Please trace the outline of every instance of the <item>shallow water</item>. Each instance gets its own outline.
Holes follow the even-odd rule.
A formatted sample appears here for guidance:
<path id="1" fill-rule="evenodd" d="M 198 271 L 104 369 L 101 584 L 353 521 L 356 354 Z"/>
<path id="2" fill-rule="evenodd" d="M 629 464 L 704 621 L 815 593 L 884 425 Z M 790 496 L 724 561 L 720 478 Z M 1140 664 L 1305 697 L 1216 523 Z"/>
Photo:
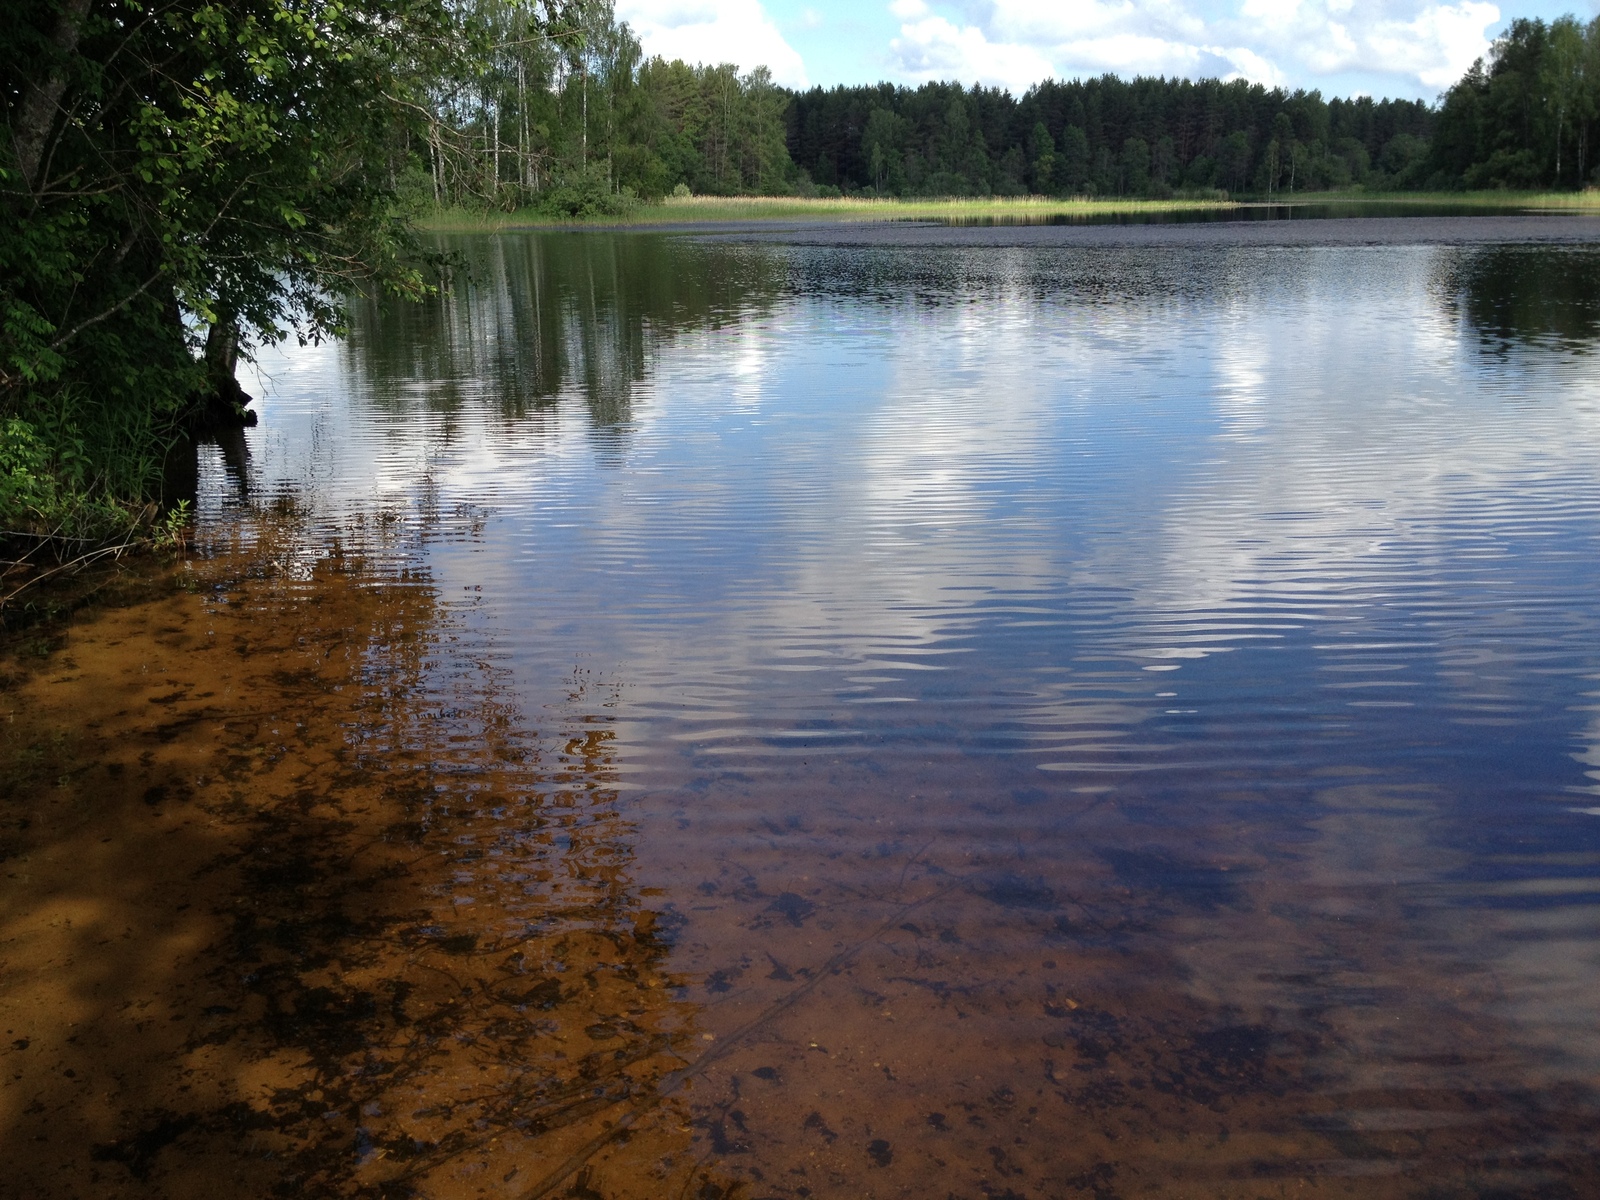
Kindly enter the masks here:
<path id="1" fill-rule="evenodd" d="M 1600 246 L 849 246 L 629 235 L 534 235 L 455 240 L 462 286 L 426 308 L 358 308 L 350 342 L 264 355 L 260 428 L 201 452 L 196 554 L 156 581 L 159 598 L 85 617 L 51 658 L 14 667 L 9 705 L 0 1129 L 24 1195 L 815 1196 L 1581 1196 L 1599 1190 L 1600 960 Z"/>

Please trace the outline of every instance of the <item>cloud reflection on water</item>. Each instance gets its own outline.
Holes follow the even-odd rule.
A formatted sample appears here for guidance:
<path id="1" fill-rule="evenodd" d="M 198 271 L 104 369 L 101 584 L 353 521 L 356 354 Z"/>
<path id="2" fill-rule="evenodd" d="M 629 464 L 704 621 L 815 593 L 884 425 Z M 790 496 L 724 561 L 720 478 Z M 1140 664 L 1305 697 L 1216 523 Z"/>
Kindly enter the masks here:
<path id="1" fill-rule="evenodd" d="M 482 539 L 429 552 L 442 595 L 483 588 L 474 621 L 535 711 L 579 663 L 618 684 L 615 768 L 645 798 L 639 872 L 668 891 L 739 868 L 756 877 L 811 870 L 823 908 L 859 887 L 863 847 L 943 839 L 934 860 L 995 870 L 1011 853 L 1049 884 L 1144 912 L 1175 991 L 1338 1050 L 1317 1060 L 1349 1095 L 1415 1086 L 1540 1086 L 1593 1072 L 1600 1046 L 1570 1014 L 1600 977 L 1587 892 L 1597 863 L 1571 754 L 1598 753 L 1584 701 L 1595 669 L 1600 453 L 1592 369 L 1594 252 L 1421 247 L 1012 253 L 739 248 L 637 236 L 463 241 L 482 281 L 459 299 L 402 314 L 363 311 L 350 349 L 290 360 L 295 386 L 268 402 L 260 477 L 305 488 L 332 512 L 427 484 L 434 512 L 487 508 Z M 1155 902 L 1146 863 L 1216 862 L 1244 871 L 1238 906 Z M 759 943 L 735 899 L 706 902 L 705 972 Z M 1407 1040 L 1458 1037 L 1479 1039 L 1461 1062 L 1408 1058 Z M 809 840 L 779 851 L 759 823 L 793 819 Z"/>

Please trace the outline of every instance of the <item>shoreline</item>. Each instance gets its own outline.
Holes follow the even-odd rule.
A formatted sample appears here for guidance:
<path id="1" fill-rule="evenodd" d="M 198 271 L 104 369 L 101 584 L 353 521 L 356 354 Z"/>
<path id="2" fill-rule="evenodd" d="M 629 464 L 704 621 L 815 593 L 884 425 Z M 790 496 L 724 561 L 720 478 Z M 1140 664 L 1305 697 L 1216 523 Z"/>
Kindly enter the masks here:
<path id="1" fill-rule="evenodd" d="M 1600 240 L 1600 210 L 1490 214 L 1430 214 L 1343 216 L 1225 217 L 1191 220 L 963 224 L 930 220 L 816 221 L 762 219 L 685 221 L 650 225 L 521 226 L 477 231 L 482 234 L 634 234 L 713 239 L 721 241 L 829 247 L 1076 248 L 1213 248 L 1532 244 L 1586 244 Z M 437 231 L 468 235 L 474 231 Z"/>
<path id="2" fill-rule="evenodd" d="M 1280 248 L 1591 244 L 1600 241 L 1600 213 L 1477 216 L 1389 216 L 1108 224 L 963 226 L 908 222 L 889 224 L 818 225 L 787 228 L 725 226 L 675 231 L 724 241 L 849 248 L 1064 248 L 1085 249 L 1194 248 L 1215 249 Z"/>
<path id="3" fill-rule="evenodd" d="M 1417 216 L 1600 214 L 1600 192 L 1566 193 L 1477 192 L 1473 193 L 1396 193 L 1376 196 L 1357 193 L 1302 193 L 1289 198 L 1199 198 L 1163 200 L 1020 197 L 1016 198 L 915 200 L 846 198 L 812 199 L 789 197 L 706 197 L 644 205 L 628 216 L 561 220 L 527 209 L 507 213 L 442 211 L 418 221 L 420 231 L 437 234 L 553 231 L 696 232 L 712 226 L 821 226 L 921 222 L 990 222 L 1023 224 L 1178 223 L 1192 221 L 1336 219 L 1315 210 L 1336 209 L 1368 210 L 1370 218 L 1388 213 Z"/>
<path id="4" fill-rule="evenodd" d="M 701 197 L 640 204 L 632 213 L 622 216 L 558 219 L 528 208 L 511 212 L 439 211 L 417 224 L 427 232 L 483 232 L 602 229 L 651 230 L 679 225 L 739 221 L 762 223 L 783 222 L 865 222 L 978 218 L 1142 215 L 1221 211 L 1239 207 L 1239 202 L 1220 197 L 1159 200 L 1021 197 L 993 198 L 949 198 L 914 200 L 857 198 L 748 197 Z"/>

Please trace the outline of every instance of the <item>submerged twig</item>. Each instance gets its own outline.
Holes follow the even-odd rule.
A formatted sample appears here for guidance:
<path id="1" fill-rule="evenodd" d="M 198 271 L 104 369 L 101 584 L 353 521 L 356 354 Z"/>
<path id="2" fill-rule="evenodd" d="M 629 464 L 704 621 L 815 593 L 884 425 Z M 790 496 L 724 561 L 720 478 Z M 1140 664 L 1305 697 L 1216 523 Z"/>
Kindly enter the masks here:
<path id="1" fill-rule="evenodd" d="M 23 592 L 44 580 L 63 572 L 80 569 L 107 557 L 118 558 L 133 546 L 134 539 L 131 533 L 122 542 L 87 552 L 35 575 L 0 597 L 0 610 L 4 609 L 7 605 Z"/>
<path id="2" fill-rule="evenodd" d="M 0 540 L 23 539 L 33 539 L 42 545 L 59 542 L 69 542 L 83 544 L 95 543 L 104 540 L 98 538 L 69 536 L 53 532 L 49 533 L 39 533 L 31 531 L 5 530 L 0 530 Z"/>

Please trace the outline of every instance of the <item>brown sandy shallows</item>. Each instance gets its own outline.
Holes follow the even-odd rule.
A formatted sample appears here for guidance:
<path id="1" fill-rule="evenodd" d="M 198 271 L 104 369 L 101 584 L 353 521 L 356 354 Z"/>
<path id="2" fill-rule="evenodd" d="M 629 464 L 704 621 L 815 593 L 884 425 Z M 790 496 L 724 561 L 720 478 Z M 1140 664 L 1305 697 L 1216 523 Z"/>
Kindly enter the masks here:
<path id="1" fill-rule="evenodd" d="M 984 765 L 930 748 L 925 776 L 884 783 L 881 806 L 855 802 L 871 782 L 840 771 L 835 799 L 800 793 L 789 779 L 726 774 L 706 793 L 621 804 L 612 731 L 620 700 L 577 673 L 546 731 L 532 730 L 485 653 L 381 523 L 312 554 L 289 517 L 173 576 L 155 599 L 82 617 L 57 653 L 30 673 L 13 662 L 4 712 L 0 939 L 0 1180 L 17 1197 L 377 1196 L 741 1200 L 769 1198 L 1390 1197 L 1575 1189 L 1598 1183 L 1589 1098 L 1508 1071 L 1503 1029 L 1483 1017 L 1495 980 L 1408 957 L 1416 919 L 1380 885 L 1349 888 L 1341 852 L 1367 857 L 1374 881 L 1402 872 L 1429 798 L 1325 788 L 1317 837 L 1268 862 L 1225 829 L 1114 853 L 1087 844 L 1117 839 L 1117 802 L 1089 796 L 1074 821 L 1082 855 L 984 862 L 954 835 L 930 847 L 896 829 L 924 809 L 971 821 Z M 1269 783 L 1217 780 L 1248 807 Z"/>
<path id="2" fill-rule="evenodd" d="M 605 1172 L 608 1196 L 721 1194 L 698 1167 L 682 1105 L 651 1103 L 654 1084 L 686 1063 L 675 1047 L 693 1038 L 686 1007 L 673 1000 L 651 914 L 624 888 L 625 850 L 609 779 L 605 709 L 575 686 L 564 749 L 540 762 L 482 676 L 446 696 L 425 692 L 424 667 L 448 636 L 428 581 L 338 553 L 295 568 L 292 527 L 280 539 L 177 571 L 161 599 L 81 619 L 59 652 L 2 694 L 4 875 L 0 880 L 0 1171 L 6 1196 L 478 1195 L 491 1179 L 496 1194 L 525 1195 L 633 1103 L 641 1118 L 559 1182 L 564 1190 Z"/>

